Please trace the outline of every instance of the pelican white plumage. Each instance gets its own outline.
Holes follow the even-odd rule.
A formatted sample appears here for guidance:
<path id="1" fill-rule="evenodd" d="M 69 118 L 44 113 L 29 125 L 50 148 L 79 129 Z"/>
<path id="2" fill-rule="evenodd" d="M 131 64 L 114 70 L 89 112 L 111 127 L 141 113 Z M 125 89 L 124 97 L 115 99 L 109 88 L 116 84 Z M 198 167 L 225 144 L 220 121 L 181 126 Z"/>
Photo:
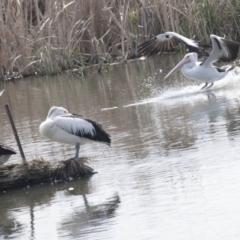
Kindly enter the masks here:
<path id="1" fill-rule="evenodd" d="M 141 55 L 145 55 L 149 56 L 156 53 L 163 52 L 173 49 L 179 45 L 179 43 L 183 43 L 188 48 L 189 52 L 195 52 L 198 54 L 198 58 L 204 57 L 208 57 L 208 53 L 203 50 L 203 49 L 199 47 L 199 44 L 195 41 L 179 34 L 174 32 L 167 32 L 160 34 L 143 43 L 138 46 L 138 53 L 141 57 Z"/>
<path id="2" fill-rule="evenodd" d="M 41 123 L 39 129 L 41 134 L 45 137 L 49 139 L 57 142 L 75 145 L 76 150 L 75 157 L 70 159 L 75 159 L 79 158 L 80 145 L 93 141 L 103 142 L 110 146 L 111 142 L 110 135 L 103 130 L 102 126 L 98 123 L 92 120 L 84 118 L 80 115 L 74 114 L 69 113 L 65 108 L 53 106 L 49 111 L 47 117 L 45 121 Z"/>
<path id="3" fill-rule="evenodd" d="M 2 143 L 0 143 L 0 165 L 1 165 L 7 162 L 11 155 L 16 154 L 16 152 L 10 147 Z"/>
<path id="4" fill-rule="evenodd" d="M 235 68 L 231 66 L 224 66 L 220 68 L 214 66 L 213 63 L 218 61 L 227 62 L 233 61 L 237 59 L 239 50 L 239 43 L 214 35 L 210 35 L 211 40 L 212 44 L 212 50 L 209 56 L 202 62 L 198 62 L 197 55 L 196 53 L 190 53 L 186 54 L 184 58 L 165 76 L 165 79 L 172 75 L 175 72 L 180 69 L 183 75 L 188 78 L 201 82 L 205 82 L 205 84 L 201 89 L 208 88 L 212 87 L 215 81 L 223 79 L 230 71 Z M 211 84 L 208 86 L 209 82 Z"/>

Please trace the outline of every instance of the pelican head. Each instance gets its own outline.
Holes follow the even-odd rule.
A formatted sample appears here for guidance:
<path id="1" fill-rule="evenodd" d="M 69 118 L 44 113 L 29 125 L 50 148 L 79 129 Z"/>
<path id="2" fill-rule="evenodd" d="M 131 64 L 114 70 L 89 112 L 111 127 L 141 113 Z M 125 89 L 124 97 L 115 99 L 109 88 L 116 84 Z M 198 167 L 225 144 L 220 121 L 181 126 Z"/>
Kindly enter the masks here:
<path id="1" fill-rule="evenodd" d="M 58 107 L 54 106 L 52 107 L 51 107 L 48 113 L 47 118 L 49 118 L 53 119 L 57 116 L 61 116 L 67 114 L 68 114 L 68 113 L 67 109 L 66 109 L 62 107 Z"/>
<path id="2" fill-rule="evenodd" d="M 175 72 L 181 69 L 184 65 L 189 64 L 190 66 L 188 67 L 191 67 L 195 65 L 197 61 L 198 57 L 197 53 L 194 52 L 186 54 L 184 58 L 163 78 L 165 79 L 172 75 Z"/>

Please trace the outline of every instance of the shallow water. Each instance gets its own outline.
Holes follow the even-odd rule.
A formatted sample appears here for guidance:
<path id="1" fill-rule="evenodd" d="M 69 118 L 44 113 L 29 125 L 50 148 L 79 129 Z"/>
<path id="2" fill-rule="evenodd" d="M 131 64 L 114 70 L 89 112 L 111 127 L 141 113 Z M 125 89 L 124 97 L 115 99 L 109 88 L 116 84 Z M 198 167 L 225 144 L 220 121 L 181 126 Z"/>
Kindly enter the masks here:
<path id="1" fill-rule="evenodd" d="M 166 74 L 182 57 L 177 55 L 152 58 L 144 61 L 138 61 L 107 67 L 102 74 L 92 72 L 85 78 L 78 76 L 63 75 L 56 77 L 30 78 L 0 85 L 0 89 L 7 89 L 0 99 L 2 111 L 0 118 L 2 128 L 0 140 L 18 150 L 3 105 L 9 103 L 27 160 L 37 156 L 53 161 L 63 160 L 73 156 L 74 147 L 63 144 L 51 142 L 41 137 L 38 131 L 39 124 L 44 120 L 50 107 L 54 105 L 66 107 L 70 112 L 78 113 L 99 122 L 112 137 L 112 148 L 100 144 L 86 145 L 81 148 L 80 155 L 88 158 L 88 164 L 98 173 L 89 179 L 69 181 L 5 191 L 0 193 L 0 239 L 129 239 L 200 240 L 204 239 L 225 240 L 239 239 L 240 235 L 240 173 L 240 161 L 239 157 L 240 147 L 240 76 L 233 75 L 216 83 L 211 90 L 201 91 L 198 83 L 187 80 L 179 73 L 167 80 L 163 79 Z M 9 163 L 19 162 L 20 158 L 19 154 L 10 158 Z"/>

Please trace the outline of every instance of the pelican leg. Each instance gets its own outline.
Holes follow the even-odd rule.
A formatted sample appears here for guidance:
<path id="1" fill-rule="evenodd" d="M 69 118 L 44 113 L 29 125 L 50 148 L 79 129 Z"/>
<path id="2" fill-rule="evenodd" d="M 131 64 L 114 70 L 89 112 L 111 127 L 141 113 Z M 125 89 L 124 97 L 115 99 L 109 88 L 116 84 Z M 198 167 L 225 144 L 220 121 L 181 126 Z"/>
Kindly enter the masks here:
<path id="1" fill-rule="evenodd" d="M 213 82 L 206 88 L 207 89 L 208 89 L 212 87 L 213 86 Z"/>
<path id="2" fill-rule="evenodd" d="M 75 159 L 78 159 L 79 157 L 80 144 L 78 142 L 75 147 L 76 150 Z"/>
<path id="3" fill-rule="evenodd" d="M 75 157 L 70 158 L 65 161 L 70 161 L 76 159 L 80 158 L 79 157 L 80 144 L 78 142 L 75 147 L 76 150 Z"/>
<path id="4" fill-rule="evenodd" d="M 206 88 L 208 86 L 208 82 L 204 83 L 206 84 L 201 88 L 201 90 Z"/>

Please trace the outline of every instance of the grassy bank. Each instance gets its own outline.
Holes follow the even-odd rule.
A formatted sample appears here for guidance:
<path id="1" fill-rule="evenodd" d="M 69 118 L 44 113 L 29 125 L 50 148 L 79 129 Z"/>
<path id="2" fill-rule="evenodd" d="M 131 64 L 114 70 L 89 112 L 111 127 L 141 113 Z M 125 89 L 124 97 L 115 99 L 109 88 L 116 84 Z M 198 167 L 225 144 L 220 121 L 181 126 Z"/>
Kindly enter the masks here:
<path id="1" fill-rule="evenodd" d="M 209 44 L 209 34 L 212 33 L 223 36 L 239 41 L 240 25 L 240 0 L 187 0 L 183 1 L 177 0 L 106 0 L 60 0 L 56 1 L 50 0 L 2 0 L 0 4 L 0 80 L 20 75 L 26 76 L 36 74 L 56 74 L 64 70 L 76 68 L 84 69 L 88 64 L 99 64 L 99 70 L 103 63 L 124 60 L 135 54 L 137 45 L 154 35 L 164 31 L 175 31 L 189 37 L 194 37 L 203 44 Z"/>

